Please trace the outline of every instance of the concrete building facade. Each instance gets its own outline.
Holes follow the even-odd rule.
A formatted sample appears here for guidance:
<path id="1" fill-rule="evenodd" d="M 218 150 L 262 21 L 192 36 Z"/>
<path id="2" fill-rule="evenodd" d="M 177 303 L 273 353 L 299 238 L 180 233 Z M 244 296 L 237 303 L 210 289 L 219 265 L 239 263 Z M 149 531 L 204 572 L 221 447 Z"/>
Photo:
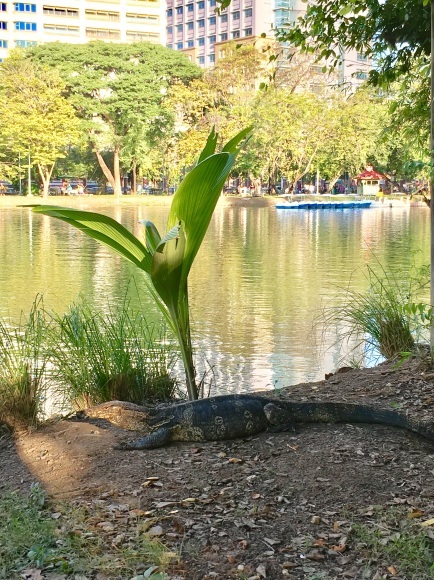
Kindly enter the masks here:
<path id="1" fill-rule="evenodd" d="M 94 0 L 55 0 L 51 2 L 44 2 L 40 0 L 34 0 L 30 2 L 0 2 L 0 59 L 6 58 L 9 50 L 15 47 L 25 47 L 41 43 L 58 41 L 76 43 L 82 43 L 92 40 L 102 40 L 119 42 L 149 41 L 165 45 L 165 12 L 166 6 L 164 0 L 114 0 L 110 1 Z"/>

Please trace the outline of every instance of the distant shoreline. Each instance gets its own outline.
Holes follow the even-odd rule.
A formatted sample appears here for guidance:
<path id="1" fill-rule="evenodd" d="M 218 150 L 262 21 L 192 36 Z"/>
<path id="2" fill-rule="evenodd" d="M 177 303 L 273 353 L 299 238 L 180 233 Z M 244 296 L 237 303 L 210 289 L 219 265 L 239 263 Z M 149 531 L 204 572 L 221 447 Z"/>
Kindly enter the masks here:
<path id="1" fill-rule="evenodd" d="M 4 195 L 0 197 L 0 210 L 4 208 L 19 208 L 30 205 L 53 205 L 86 209 L 119 205 L 124 206 L 132 205 L 155 206 L 169 206 L 174 196 L 158 195 L 122 195 L 119 199 L 111 195 L 92 195 L 70 196 L 50 196 L 46 198 L 35 196 Z M 274 206 L 276 202 L 280 199 L 276 196 L 246 197 L 230 195 L 221 195 L 218 204 L 227 205 L 237 207 L 263 207 Z"/>

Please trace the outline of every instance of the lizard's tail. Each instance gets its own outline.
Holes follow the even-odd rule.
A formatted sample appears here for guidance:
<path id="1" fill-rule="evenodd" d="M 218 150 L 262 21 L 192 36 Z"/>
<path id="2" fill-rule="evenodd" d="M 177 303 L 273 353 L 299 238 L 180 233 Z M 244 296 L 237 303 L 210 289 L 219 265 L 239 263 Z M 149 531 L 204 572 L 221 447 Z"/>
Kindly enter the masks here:
<path id="1" fill-rule="evenodd" d="M 434 427 L 432 424 L 415 421 L 396 411 L 355 404 L 324 402 L 292 403 L 291 401 L 289 410 L 294 423 L 324 422 L 329 423 L 359 423 L 378 424 L 402 428 L 416 433 L 434 442 Z"/>

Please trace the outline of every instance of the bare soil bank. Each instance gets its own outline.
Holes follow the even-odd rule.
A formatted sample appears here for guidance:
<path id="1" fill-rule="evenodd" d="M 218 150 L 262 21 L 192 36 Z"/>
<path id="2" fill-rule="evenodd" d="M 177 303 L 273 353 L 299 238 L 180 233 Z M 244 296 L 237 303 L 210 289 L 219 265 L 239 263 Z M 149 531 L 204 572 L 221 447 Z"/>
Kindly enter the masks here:
<path id="1" fill-rule="evenodd" d="M 112 448 L 115 443 L 137 437 L 137 433 L 128 432 L 101 419 L 59 421 L 28 434 L 0 439 L 0 493 L 13 489 L 27 489 L 32 481 L 41 481 L 54 503 L 67 498 L 84 506 L 96 506 L 106 512 L 95 524 L 95 532 L 109 534 L 116 538 L 134 527 L 139 513 L 160 530 L 160 538 L 168 547 L 181 551 L 181 560 L 169 569 L 169 579 L 212 579 L 225 580 L 238 578 L 307 579 L 416 578 L 401 571 L 393 559 L 375 559 L 363 544 L 354 540 L 351 531 L 354 521 L 375 526 L 375 506 L 400 508 L 403 519 L 416 516 L 415 525 L 434 517 L 434 446 L 420 437 L 395 428 L 370 425 L 300 425 L 295 433 L 263 434 L 241 440 L 203 443 L 178 443 L 157 450 L 121 452 Z M 399 368 L 389 363 L 373 368 L 338 373 L 321 382 L 297 385 L 283 390 L 282 395 L 293 400 L 316 400 L 358 402 L 388 408 L 392 407 L 421 420 L 431 420 L 434 401 L 434 375 L 413 359 Z M 98 570 L 89 570 L 86 578 L 97 578 Z M 382 528 L 383 535 L 397 532 Z"/>

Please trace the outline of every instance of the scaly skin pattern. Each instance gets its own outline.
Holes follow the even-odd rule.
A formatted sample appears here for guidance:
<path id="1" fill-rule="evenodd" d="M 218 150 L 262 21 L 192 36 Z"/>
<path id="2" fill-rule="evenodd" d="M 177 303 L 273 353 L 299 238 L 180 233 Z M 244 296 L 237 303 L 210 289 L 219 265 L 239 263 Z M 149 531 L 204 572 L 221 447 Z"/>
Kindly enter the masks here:
<path id="1" fill-rule="evenodd" d="M 284 431 L 293 430 L 295 424 L 316 422 L 335 423 L 358 423 L 379 424 L 408 429 L 434 442 L 434 429 L 432 425 L 416 422 L 392 410 L 384 410 L 356 404 L 325 402 L 299 403 L 246 394 L 226 395 L 173 405 L 163 409 L 148 410 L 146 422 L 152 429 L 151 433 L 136 441 L 117 446 L 118 449 L 133 450 L 152 449 L 164 446 L 173 441 L 188 441 L 193 442 L 226 440 L 246 437 L 265 431 Z"/>

